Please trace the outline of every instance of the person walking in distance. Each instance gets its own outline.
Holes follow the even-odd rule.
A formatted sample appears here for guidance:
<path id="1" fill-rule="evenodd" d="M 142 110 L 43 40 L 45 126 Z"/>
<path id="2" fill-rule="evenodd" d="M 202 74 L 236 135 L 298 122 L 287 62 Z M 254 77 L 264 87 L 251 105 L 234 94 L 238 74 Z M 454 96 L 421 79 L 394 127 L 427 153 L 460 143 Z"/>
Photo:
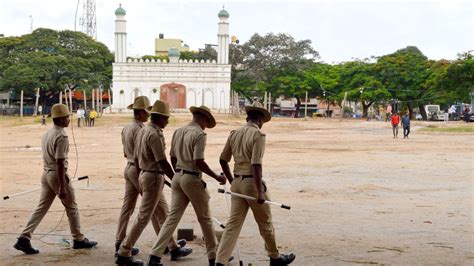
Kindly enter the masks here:
<path id="1" fill-rule="evenodd" d="M 391 119 L 391 123 L 393 132 L 393 136 L 394 138 L 398 138 L 398 126 L 400 122 L 400 117 L 397 112 L 396 112 L 392 114 Z"/>
<path id="2" fill-rule="evenodd" d="M 68 174 L 67 175 L 69 144 L 69 140 L 64 128 L 69 126 L 70 120 L 70 114 L 67 107 L 62 104 L 55 104 L 52 108 L 51 113 L 54 124 L 54 126 L 45 133 L 42 138 L 43 167 L 43 171 L 41 179 L 41 196 L 37 207 L 31 216 L 25 228 L 19 237 L 14 248 L 28 254 L 36 254 L 40 251 L 33 248 L 30 241 L 33 233 L 44 217 L 55 199 L 57 195 L 65 208 L 69 223 L 70 230 L 73 238 L 73 249 L 89 249 L 96 246 L 97 242 L 86 239 L 81 231 L 79 213 L 75 197 L 75 193 Z"/>
<path id="3" fill-rule="evenodd" d="M 175 174 L 172 181 L 172 200 L 170 213 L 164 224 L 152 249 L 148 265 L 162 265 L 161 259 L 167 243 L 175 230 L 189 203 L 191 202 L 202 230 L 205 242 L 209 265 L 214 265 L 216 256 L 217 246 L 217 240 L 215 234 L 209 206 L 210 195 L 202 178 L 202 172 L 212 177 L 218 182 L 223 184 L 227 181 L 225 175 L 219 175 L 210 169 L 204 158 L 204 153 L 207 137 L 204 131 L 207 128 L 213 128 L 216 124 L 215 120 L 210 110 L 206 106 L 196 107 L 192 106 L 190 110 L 193 115 L 192 122 L 176 130 L 173 135 L 171 144 L 170 155 Z"/>
<path id="4" fill-rule="evenodd" d="M 410 118 L 408 113 L 402 117 L 401 123 L 403 127 L 404 140 L 406 137 L 407 139 L 410 132 Z"/>
<path id="5" fill-rule="evenodd" d="M 259 228 L 260 234 L 265 242 L 265 248 L 270 259 L 270 266 L 283 265 L 287 265 L 293 262 L 296 256 L 291 253 L 287 255 L 280 254 L 277 248 L 270 206 L 262 203 L 266 200 L 270 200 L 266 184 L 262 179 L 262 162 L 264 153 L 266 136 L 261 130 L 263 124 L 270 121 L 271 117 L 270 113 L 258 102 L 254 102 L 251 106 L 246 106 L 245 110 L 247 114 L 247 124 L 236 130 L 231 132 L 220 156 L 220 162 L 223 171 L 231 184 L 231 191 L 257 198 L 257 202 L 235 197 L 231 197 L 231 211 L 222 236 L 217 253 L 216 265 L 225 265 L 235 246 L 248 211 L 250 209 Z M 232 175 L 229 165 L 232 156 L 234 159 L 234 170 Z"/>
<path id="6" fill-rule="evenodd" d="M 89 116 L 90 118 L 90 127 L 94 127 L 95 125 L 95 118 L 97 117 L 97 113 L 95 109 L 92 109 L 90 112 Z"/>
<path id="7" fill-rule="evenodd" d="M 77 126 L 80 127 L 81 127 L 81 123 L 83 122 L 84 118 L 85 111 L 84 110 L 80 104 L 77 111 L 76 110 L 77 120 Z"/>

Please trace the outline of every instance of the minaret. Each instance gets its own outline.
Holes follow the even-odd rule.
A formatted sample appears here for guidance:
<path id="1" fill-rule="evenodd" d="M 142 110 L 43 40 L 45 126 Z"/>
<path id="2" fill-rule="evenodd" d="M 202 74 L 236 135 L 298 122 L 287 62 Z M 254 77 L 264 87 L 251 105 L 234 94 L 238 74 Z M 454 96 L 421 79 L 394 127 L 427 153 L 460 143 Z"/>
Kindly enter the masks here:
<path id="1" fill-rule="evenodd" d="M 116 9 L 115 13 L 116 17 L 115 24 L 115 63 L 122 63 L 126 62 L 127 58 L 127 53 L 126 22 L 125 18 L 126 12 L 121 6 L 121 4 L 120 3 L 119 8 Z"/>
<path id="2" fill-rule="evenodd" d="M 229 13 L 224 9 L 222 9 L 218 14 L 219 20 L 220 20 L 218 24 L 218 48 L 217 63 L 220 64 L 228 64 L 229 60 L 229 22 L 228 24 L 227 20 L 229 17 Z"/>

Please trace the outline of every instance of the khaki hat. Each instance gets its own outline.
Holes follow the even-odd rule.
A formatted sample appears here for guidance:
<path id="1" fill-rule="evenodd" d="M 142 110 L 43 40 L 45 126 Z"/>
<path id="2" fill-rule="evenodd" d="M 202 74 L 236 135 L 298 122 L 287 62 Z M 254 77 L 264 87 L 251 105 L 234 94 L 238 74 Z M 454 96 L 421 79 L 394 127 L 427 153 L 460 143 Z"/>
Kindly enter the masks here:
<path id="1" fill-rule="evenodd" d="M 205 115 L 208 118 L 209 122 L 208 128 L 212 128 L 215 127 L 216 123 L 215 119 L 212 114 L 210 109 L 207 107 L 203 105 L 199 107 L 193 106 L 189 108 L 190 112 L 194 114 L 195 113 L 201 113 Z"/>
<path id="2" fill-rule="evenodd" d="M 70 115 L 70 113 L 66 105 L 62 104 L 55 104 L 52 106 L 51 113 L 52 118 L 56 118 L 68 116 Z"/>
<path id="3" fill-rule="evenodd" d="M 165 116 L 170 116 L 170 110 L 168 102 L 158 100 L 152 105 L 154 106 L 150 106 L 145 109 L 148 113 L 153 114 L 153 113 L 158 114 Z"/>
<path id="4" fill-rule="evenodd" d="M 151 106 L 149 99 L 145 96 L 139 96 L 134 99 L 134 103 L 127 106 L 127 109 L 140 110 L 144 110 L 148 107 Z"/>
<path id="5" fill-rule="evenodd" d="M 249 111 L 257 111 L 263 114 L 263 122 L 265 123 L 271 120 L 271 115 L 263 106 L 260 102 L 256 101 L 255 101 L 249 106 L 245 106 L 245 110 L 248 114 Z"/>

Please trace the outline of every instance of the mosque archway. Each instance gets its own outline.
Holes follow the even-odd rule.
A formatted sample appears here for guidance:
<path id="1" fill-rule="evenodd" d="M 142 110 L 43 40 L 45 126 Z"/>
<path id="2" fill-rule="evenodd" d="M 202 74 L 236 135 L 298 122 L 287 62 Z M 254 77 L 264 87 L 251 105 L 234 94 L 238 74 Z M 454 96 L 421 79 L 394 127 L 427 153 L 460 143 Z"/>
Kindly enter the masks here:
<path id="1" fill-rule="evenodd" d="M 139 96 L 142 96 L 142 93 L 140 89 L 136 88 L 134 89 L 133 89 L 131 93 L 131 97 L 130 102 L 133 103 L 135 98 Z"/>
<path id="2" fill-rule="evenodd" d="M 185 109 L 186 107 L 186 88 L 183 84 L 179 84 L 174 82 L 170 83 L 164 84 L 160 86 L 160 99 L 169 103 L 170 107 L 170 108 L 177 109 Z"/>

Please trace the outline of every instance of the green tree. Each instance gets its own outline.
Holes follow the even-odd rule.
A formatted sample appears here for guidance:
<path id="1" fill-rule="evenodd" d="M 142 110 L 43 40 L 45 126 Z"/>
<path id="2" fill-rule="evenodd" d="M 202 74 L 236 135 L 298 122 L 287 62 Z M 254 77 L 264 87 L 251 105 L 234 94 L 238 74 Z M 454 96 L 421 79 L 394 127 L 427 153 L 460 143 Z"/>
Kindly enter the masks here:
<path id="1" fill-rule="evenodd" d="M 435 87 L 442 93 L 448 96 L 444 98 L 450 102 L 444 105 L 451 104 L 458 101 L 466 103 L 471 101 L 471 97 L 474 92 L 474 56 L 472 52 L 470 52 L 459 54 L 457 60 L 455 60 L 448 65 L 444 61 L 443 68 L 438 72 L 439 74 L 433 87 Z M 443 62 L 438 63 L 442 64 Z"/>
<path id="2" fill-rule="evenodd" d="M 17 37 L 0 38 L 0 90 L 5 91 L 13 88 L 17 92 L 23 89 L 26 96 L 35 96 L 35 88 L 41 88 L 42 97 L 52 98 L 66 87 L 73 89 L 78 88 L 89 90 L 101 86 L 106 88 L 110 86 L 112 75 L 112 68 L 113 56 L 105 45 L 94 40 L 81 32 L 67 31 L 58 31 L 40 28 L 29 34 Z"/>
<path id="3" fill-rule="evenodd" d="M 360 101 L 362 108 L 362 116 L 367 118 L 369 107 L 376 103 L 384 101 L 390 98 L 391 95 L 382 82 L 377 79 L 376 72 L 374 65 L 366 61 L 355 60 L 355 61 L 345 63 L 340 66 L 340 75 L 341 77 L 340 82 L 344 92 L 347 92 L 348 99 L 354 101 Z"/>
<path id="4" fill-rule="evenodd" d="M 408 109 L 411 117 L 413 118 L 413 107 L 418 106 L 424 119 L 427 119 L 424 107 L 430 95 L 427 88 L 424 86 L 426 81 L 432 73 L 427 58 L 417 47 L 410 46 L 399 50 L 394 53 L 387 55 L 378 58 L 377 62 L 374 66 L 377 80 L 380 80 L 390 93 L 393 98 L 402 102 Z"/>

